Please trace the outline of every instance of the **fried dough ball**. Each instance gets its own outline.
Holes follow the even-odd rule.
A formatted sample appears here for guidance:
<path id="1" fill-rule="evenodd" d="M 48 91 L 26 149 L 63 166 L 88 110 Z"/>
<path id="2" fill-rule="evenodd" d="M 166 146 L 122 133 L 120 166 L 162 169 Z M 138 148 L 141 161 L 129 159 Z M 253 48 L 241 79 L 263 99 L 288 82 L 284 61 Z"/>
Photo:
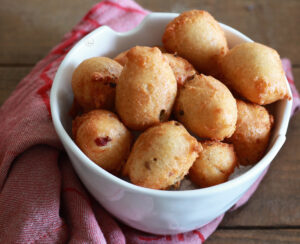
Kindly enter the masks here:
<path id="1" fill-rule="evenodd" d="M 169 64 L 173 71 L 176 79 L 177 83 L 178 86 L 182 86 L 186 80 L 191 78 L 192 77 L 197 73 L 193 66 L 186 60 L 174 54 L 166 53 L 164 53 L 164 57 L 165 56 L 168 58 Z"/>
<path id="2" fill-rule="evenodd" d="M 113 60 L 105 57 L 95 57 L 83 61 L 75 70 L 72 77 L 72 87 L 76 101 L 86 112 L 95 109 L 103 108 L 104 109 L 111 109 L 114 107 L 115 93 L 115 88 L 123 67 L 120 64 Z"/>
<path id="3" fill-rule="evenodd" d="M 190 169 L 189 174 L 190 178 L 193 182 L 201 187 L 207 187 L 219 184 L 227 181 L 229 177 L 234 171 L 234 170 L 237 165 L 237 158 L 234 149 L 233 145 L 220 142 L 212 141 L 206 141 L 202 143 L 203 150 L 199 154 L 199 156 L 196 160 L 193 165 Z"/>
<path id="4" fill-rule="evenodd" d="M 183 13 L 169 23 L 167 26 L 162 39 L 164 46 L 168 52 L 175 53 L 191 62 L 199 72 L 209 74 L 215 73 L 214 70 L 220 58 L 226 54 L 228 50 L 227 42 L 223 31 L 218 23 L 208 12 L 200 10 L 191 10 Z"/>
<path id="5" fill-rule="evenodd" d="M 186 60 L 182 58 L 175 54 L 165 53 L 162 54 L 168 59 L 170 67 L 171 67 L 174 73 L 178 86 L 179 86 L 183 85 L 186 79 L 188 79 L 197 73 L 193 66 Z M 128 50 L 121 53 L 113 59 L 122 65 L 125 66 L 126 63 L 128 59 L 126 55 L 127 55 Z"/>
<path id="6" fill-rule="evenodd" d="M 154 48 L 137 46 L 129 50 L 127 56 L 128 60 L 120 76 L 116 90 L 116 109 L 121 118 L 121 119 L 126 126 L 134 130 L 143 130 L 155 124 L 165 121 L 169 118 L 177 92 L 177 84 L 172 70 L 169 65 L 168 60 L 164 57 L 159 49 L 155 47 Z"/>
<path id="7" fill-rule="evenodd" d="M 132 137 L 130 132 L 127 129 L 118 119 L 114 113 L 104 110 L 93 110 L 76 118 L 72 124 L 72 131 L 75 142 L 79 147 L 91 160 L 104 169 L 110 172 L 117 173 L 126 161 L 130 151 Z"/>
<path id="8" fill-rule="evenodd" d="M 263 156 L 265 152 L 268 145 L 271 131 L 273 123 L 273 116 L 269 114 L 267 110 L 263 107 L 259 105 L 244 102 L 240 100 L 237 100 L 238 118 L 237 117 L 236 129 L 232 137 L 227 140 L 233 143 L 236 152 L 241 165 L 252 165 L 258 162 Z"/>
<path id="9" fill-rule="evenodd" d="M 128 57 L 127 59 L 127 54 L 129 50 L 127 50 L 125 51 L 120 53 L 113 59 L 123 66 L 125 66 L 126 62 L 127 64 Z M 162 53 L 166 52 L 165 48 L 160 46 L 156 46 Z"/>
<path id="10" fill-rule="evenodd" d="M 187 173 L 190 168 L 197 157 L 202 148 L 195 138 L 191 136 L 181 124 L 175 121 L 169 121 L 150 128 L 140 135 L 134 145 L 124 169 L 124 174 L 129 176 L 132 183 L 141 186 L 154 189 L 166 189 L 171 186 L 180 182 Z"/>
<path id="11" fill-rule="evenodd" d="M 222 60 L 221 63 L 221 68 L 225 79 L 225 83 L 249 101 L 262 105 L 269 104 L 281 99 L 289 98 L 287 86 L 284 73 L 279 55 L 274 49 L 258 43 L 243 43 L 232 48 Z"/>
<path id="12" fill-rule="evenodd" d="M 222 140 L 227 137 L 229 137 L 234 133 L 237 116 L 237 110 L 236 101 L 227 87 L 222 83 L 211 76 L 206 76 L 202 74 L 200 75 L 196 75 L 193 79 L 186 82 L 183 87 L 179 90 L 179 94 L 176 100 L 174 112 L 177 119 L 184 124 L 186 128 L 200 137 L 218 140 Z"/>

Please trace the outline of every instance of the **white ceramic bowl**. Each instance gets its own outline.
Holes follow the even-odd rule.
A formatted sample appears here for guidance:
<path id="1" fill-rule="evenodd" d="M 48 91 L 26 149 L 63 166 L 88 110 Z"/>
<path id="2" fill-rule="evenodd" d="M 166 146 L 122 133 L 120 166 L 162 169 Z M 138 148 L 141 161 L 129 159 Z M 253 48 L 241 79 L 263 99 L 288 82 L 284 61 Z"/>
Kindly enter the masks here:
<path id="1" fill-rule="evenodd" d="M 242 175 L 220 185 L 202 189 L 182 191 L 165 191 L 148 189 L 134 185 L 112 175 L 95 164 L 79 149 L 71 138 L 71 120 L 68 114 L 73 98 L 71 86 L 71 79 L 74 68 L 87 58 L 98 56 L 104 56 L 113 57 L 117 54 L 136 45 L 144 45 L 148 46 L 161 45 L 161 40 L 166 24 L 178 15 L 173 13 L 154 13 L 148 15 L 140 25 L 132 31 L 124 33 L 118 33 L 105 26 L 98 28 L 78 42 L 70 51 L 60 65 L 54 80 L 51 92 L 51 109 L 54 126 L 67 152 L 78 175 L 88 190 L 102 205 L 109 212 L 123 222 L 137 229 L 156 234 L 172 234 L 189 231 L 202 226 L 213 220 L 234 205 L 255 181 L 272 161 L 284 143 L 291 110 L 292 101 L 283 100 L 275 104 L 275 127 L 268 151 L 262 160 Z M 227 38 L 230 47 L 243 42 L 252 42 L 249 38 L 228 26 L 221 24 Z"/>

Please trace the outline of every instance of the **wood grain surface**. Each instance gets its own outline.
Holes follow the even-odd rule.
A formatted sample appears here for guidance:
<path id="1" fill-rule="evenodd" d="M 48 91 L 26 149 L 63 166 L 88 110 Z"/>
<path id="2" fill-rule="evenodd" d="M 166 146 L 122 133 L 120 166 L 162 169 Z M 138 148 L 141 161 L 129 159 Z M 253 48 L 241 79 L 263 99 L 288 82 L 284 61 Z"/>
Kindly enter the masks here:
<path id="1" fill-rule="evenodd" d="M 208 244 L 261 244 L 259 243 L 268 244 L 293 244 L 300 243 L 300 233 L 299 229 L 258 229 L 260 230 L 248 229 L 238 230 L 232 229 L 220 229 L 214 233 L 212 237 L 208 239 L 205 243 Z"/>
<path id="2" fill-rule="evenodd" d="M 227 214 L 217 231 L 205 243 L 243 243 L 247 244 L 258 243 L 300 243 L 300 152 L 299 148 L 300 128 L 300 112 L 291 119 L 286 143 L 271 165 L 270 170 L 253 196 L 246 205 L 235 211 Z M 31 70 L 35 63 L 45 56 L 50 49 L 61 40 L 64 34 L 72 28 L 83 16 L 90 7 L 99 1 L 91 0 L 67 0 L 63 1 L 55 0 L 50 1 L 28 0 L 24 2 L 20 0 L 1 0 L 0 19 L 0 105 L 4 103 L 5 99 L 9 96 L 22 78 Z M 300 89 L 300 26 L 300 0 L 226 0 L 187 0 L 183 1 L 173 0 L 137 0 L 138 3 L 152 11 L 169 12 L 180 12 L 194 8 L 207 10 L 219 21 L 238 29 L 254 40 L 270 46 L 276 49 L 282 57 L 288 57 L 292 62 L 296 86 Z"/>

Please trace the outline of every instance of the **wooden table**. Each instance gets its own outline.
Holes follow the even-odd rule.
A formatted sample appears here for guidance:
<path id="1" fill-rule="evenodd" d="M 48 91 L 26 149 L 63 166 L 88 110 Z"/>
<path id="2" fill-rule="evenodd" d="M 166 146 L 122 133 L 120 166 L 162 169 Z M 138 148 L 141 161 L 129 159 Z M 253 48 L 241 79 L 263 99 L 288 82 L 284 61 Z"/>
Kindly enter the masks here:
<path id="1" fill-rule="evenodd" d="M 293 243 L 300 243 L 300 122 L 300 112 L 291 119 L 286 142 L 279 154 L 273 162 L 267 175 L 254 195 L 248 203 L 236 211 L 227 214 L 217 231 L 208 239 L 206 243 Z M 2 0 L 0 10 L 0 105 L 3 103 L 21 79 L 29 72 L 36 62 L 43 58 L 52 47 L 59 42 L 63 35 L 75 25 L 89 8 L 98 1 L 92 0 L 59 0 L 45 1 L 31 0 L 23 1 Z M 183 1 L 167 0 L 137 0 L 138 3 L 152 11 L 181 12 L 185 10 L 194 8 L 207 10 L 218 20 L 239 30 L 254 40 L 270 46 L 278 50 L 281 56 L 290 58 L 293 64 L 293 70 L 296 84 L 300 91 L 300 26 L 300 0 L 250 0 L 246 1 L 238 0 L 187 0 Z"/>

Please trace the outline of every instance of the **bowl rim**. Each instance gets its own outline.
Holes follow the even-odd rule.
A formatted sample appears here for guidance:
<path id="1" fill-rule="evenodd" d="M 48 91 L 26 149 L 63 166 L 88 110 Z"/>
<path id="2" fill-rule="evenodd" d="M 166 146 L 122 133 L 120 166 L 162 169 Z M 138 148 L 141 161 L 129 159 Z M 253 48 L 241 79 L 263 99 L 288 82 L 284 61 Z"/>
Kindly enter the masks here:
<path id="1" fill-rule="evenodd" d="M 174 18 L 180 14 L 177 13 L 162 13 L 158 12 L 148 14 L 137 27 L 127 32 L 117 32 L 106 26 L 102 26 L 94 30 L 84 37 L 74 45 L 64 58 L 57 71 L 54 78 L 50 94 L 50 103 L 52 120 L 55 130 L 63 144 L 68 146 L 68 149 L 74 153 L 81 163 L 93 171 L 99 176 L 103 177 L 128 190 L 138 192 L 146 195 L 170 198 L 184 198 L 190 196 L 211 195 L 238 185 L 242 185 L 242 183 L 260 175 L 257 172 L 263 171 L 272 161 L 277 154 L 287 138 L 285 137 L 291 113 L 292 104 L 292 100 L 287 100 L 287 103 L 284 109 L 283 118 L 279 132 L 280 134 L 273 141 L 273 145 L 270 145 L 270 150 L 265 154 L 263 158 L 244 173 L 226 182 L 213 186 L 204 188 L 178 191 L 167 191 L 147 188 L 135 185 L 108 172 L 97 165 L 82 152 L 71 138 L 64 128 L 59 117 L 59 108 L 56 93 L 59 89 L 59 81 L 68 60 L 77 49 L 90 38 L 102 32 L 108 31 L 117 36 L 126 36 L 131 35 L 142 30 L 145 23 L 153 19 L 162 18 Z M 223 23 L 219 23 L 223 29 L 245 40 L 245 42 L 254 42 L 251 39 L 237 30 Z M 292 94 L 289 86 L 288 85 L 289 94 Z"/>

